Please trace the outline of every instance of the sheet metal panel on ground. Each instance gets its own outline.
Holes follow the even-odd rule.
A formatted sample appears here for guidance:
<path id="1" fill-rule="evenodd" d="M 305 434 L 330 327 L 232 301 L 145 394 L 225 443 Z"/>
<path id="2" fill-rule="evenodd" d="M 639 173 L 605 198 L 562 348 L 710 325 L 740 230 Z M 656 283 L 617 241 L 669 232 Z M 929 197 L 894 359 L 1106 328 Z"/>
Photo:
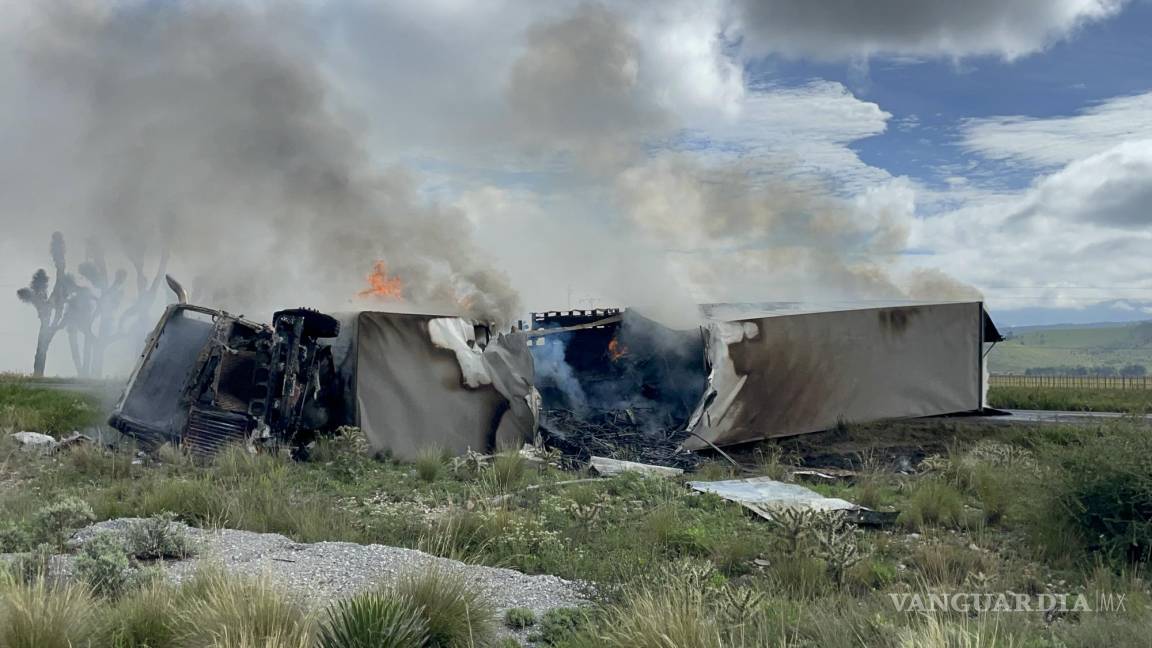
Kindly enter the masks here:
<path id="1" fill-rule="evenodd" d="M 535 393 L 532 360 L 522 333 L 504 334 L 487 341 L 486 331 L 461 318 L 401 313 L 363 312 L 344 317 L 344 332 L 333 347 L 346 382 L 350 410 L 374 450 L 410 460 L 424 447 L 438 447 L 457 455 L 470 450 L 485 452 L 498 447 L 517 447 L 533 438 L 536 426 L 537 397 Z"/>
<path id="2" fill-rule="evenodd" d="M 863 422 L 894 418 L 909 418 L 980 410 L 983 396 L 983 340 L 986 315 L 980 302 L 906 305 L 821 312 L 767 314 L 709 323 L 708 352 L 710 365 L 710 387 L 687 427 L 717 446 L 814 432 L 832 428 L 839 422 Z M 684 447 L 699 449 L 708 446 L 701 438 L 689 437 Z"/>

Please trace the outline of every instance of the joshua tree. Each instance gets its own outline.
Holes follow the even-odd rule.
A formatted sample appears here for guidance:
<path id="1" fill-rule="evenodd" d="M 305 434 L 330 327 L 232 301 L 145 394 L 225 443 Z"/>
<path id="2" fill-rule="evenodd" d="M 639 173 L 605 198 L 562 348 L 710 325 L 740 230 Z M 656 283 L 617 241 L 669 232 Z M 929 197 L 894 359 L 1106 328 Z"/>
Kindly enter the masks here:
<path id="1" fill-rule="evenodd" d="M 94 239 L 88 242 L 86 260 L 78 266 L 78 272 L 85 281 L 83 285 L 66 272 L 64 240 L 58 231 L 52 235 L 51 252 L 56 271 L 55 283 L 49 291 L 49 276 L 43 268 L 35 273 L 29 286 L 18 291 L 19 298 L 35 307 L 41 323 L 37 343 L 34 375 L 42 377 L 48 348 L 55 334 L 62 329 L 67 329 L 72 360 L 80 377 L 102 377 L 105 352 L 109 345 L 122 339 L 143 339 L 150 324 L 150 315 L 169 259 L 166 250 L 162 255 L 157 273 L 150 281 L 144 273 L 142 258 L 135 249 L 128 254 L 136 273 L 136 294 L 132 305 L 120 313 L 121 303 L 124 299 L 127 274 L 122 268 L 110 273 L 102 247 Z"/>
<path id="2" fill-rule="evenodd" d="M 40 323 L 35 352 L 33 372 L 34 377 L 43 377 L 48 349 L 54 336 L 65 324 L 67 306 L 76 288 L 74 280 L 66 272 L 64 239 L 60 232 L 54 232 L 51 237 L 50 252 L 55 270 L 55 278 L 49 291 L 50 278 L 44 269 L 38 269 L 33 275 L 29 286 L 18 290 L 17 295 L 20 300 L 33 306 L 36 310 Z"/>

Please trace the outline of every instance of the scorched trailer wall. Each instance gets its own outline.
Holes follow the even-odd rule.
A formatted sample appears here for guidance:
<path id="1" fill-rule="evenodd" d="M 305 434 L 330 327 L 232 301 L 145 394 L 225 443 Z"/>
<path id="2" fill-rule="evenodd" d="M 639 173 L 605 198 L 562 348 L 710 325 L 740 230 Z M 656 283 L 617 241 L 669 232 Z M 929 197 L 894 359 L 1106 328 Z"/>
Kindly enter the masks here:
<path id="1" fill-rule="evenodd" d="M 767 313 L 725 321 L 712 321 L 708 326 L 709 385 L 687 428 L 703 439 L 691 436 L 683 444 L 691 450 L 706 447 L 705 439 L 718 446 L 809 433 L 833 428 L 840 422 L 866 422 L 886 419 L 930 416 L 981 410 L 984 401 L 984 343 L 1000 338 L 980 302 L 922 304 L 820 311 Z"/>
<path id="2" fill-rule="evenodd" d="M 487 452 L 506 447 L 516 447 L 534 438 L 539 398 L 534 386 L 533 366 L 524 333 L 490 335 L 490 328 L 458 317 L 387 312 L 363 312 L 342 315 L 342 334 L 333 344 L 333 354 L 345 386 L 344 390 L 348 423 L 360 426 L 373 451 L 412 461 L 422 449 L 433 447 L 458 455 L 468 451 Z"/>

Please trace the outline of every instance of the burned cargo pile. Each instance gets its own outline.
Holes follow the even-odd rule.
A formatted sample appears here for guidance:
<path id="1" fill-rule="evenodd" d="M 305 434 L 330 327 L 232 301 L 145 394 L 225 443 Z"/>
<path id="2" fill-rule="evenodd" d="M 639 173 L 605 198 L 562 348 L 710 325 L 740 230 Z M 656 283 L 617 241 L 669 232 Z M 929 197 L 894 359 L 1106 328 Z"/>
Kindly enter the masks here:
<path id="1" fill-rule="evenodd" d="M 685 468 L 693 468 L 700 459 L 680 446 L 686 437 L 685 426 L 707 384 L 702 331 L 673 331 L 634 312 L 611 309 L 592 310 L 534 313 L 529 334 L 536 373 L 536 384 L 542 399 L 540 429 L 546 444 L 581 462 L 596 456 Z"/>

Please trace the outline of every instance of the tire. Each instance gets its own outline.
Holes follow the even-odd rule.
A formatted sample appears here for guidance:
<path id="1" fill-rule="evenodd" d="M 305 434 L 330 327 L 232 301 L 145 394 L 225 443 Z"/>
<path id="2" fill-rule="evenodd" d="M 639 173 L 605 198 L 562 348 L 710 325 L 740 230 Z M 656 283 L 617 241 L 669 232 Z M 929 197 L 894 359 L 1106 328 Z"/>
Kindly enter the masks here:
<path id="1" fill-rule="evenodd" d="M 315 338 L 329 338 L 338 337 L 340 330 L 340 322 L 332 316 L 310 309 L 302 308 L 279 311 L 274 314 L 274 323 L 283 317 L 303 318 L 303 335 Z"/>

